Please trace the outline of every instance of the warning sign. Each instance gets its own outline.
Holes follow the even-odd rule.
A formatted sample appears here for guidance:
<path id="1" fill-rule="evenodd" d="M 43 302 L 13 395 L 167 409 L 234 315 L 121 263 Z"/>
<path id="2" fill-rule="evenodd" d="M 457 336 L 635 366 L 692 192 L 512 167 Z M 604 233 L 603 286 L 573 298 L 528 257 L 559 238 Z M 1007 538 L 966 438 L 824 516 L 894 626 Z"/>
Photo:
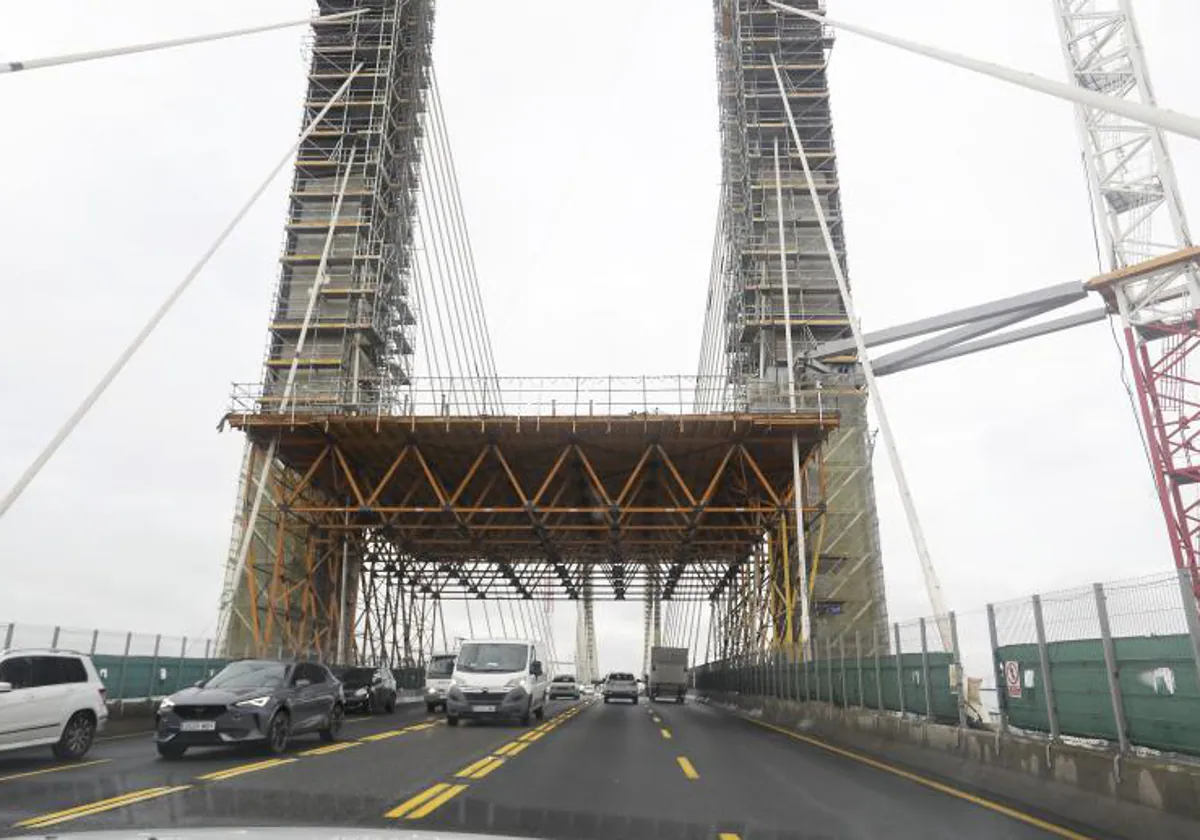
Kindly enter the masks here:
<path id="1" fill-rule="evenodd" d="M 1018 699 L 1022 697 L 1022 686 L 1020 676 L 1020 664 L 1016 661 L 1004 661 L 1004 673 L 1008 697 Z"/>

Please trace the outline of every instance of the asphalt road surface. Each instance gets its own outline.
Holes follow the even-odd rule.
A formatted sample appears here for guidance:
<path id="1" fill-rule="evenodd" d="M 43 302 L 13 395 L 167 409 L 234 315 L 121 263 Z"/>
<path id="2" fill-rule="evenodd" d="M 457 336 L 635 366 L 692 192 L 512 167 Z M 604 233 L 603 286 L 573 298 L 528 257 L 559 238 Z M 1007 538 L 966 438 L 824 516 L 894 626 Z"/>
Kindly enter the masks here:
<path id="1" fill-rule="evenodd" d="M 419 705 L 400 708 L 395 714 L 349 719 L 340 742 L 326 746 L 314 736 L 296 739 L 283 758 L 235 750 L 193 750 L 179 762 L 159 759 L 146 733 L 100 741 L 82 763 L 62 764 L 45 749 L 0 754 L 0 836 L 124 828 L 224 825 L 328 825 L 414 828 L 553 838 L 667 839 L 850 838 L 937 840 L 1099 837 L 966 792 L 936 788 L 921 778 L 824 749 L 817 744 L 701 704 L 585 703 L 553 703 L 545 722 L 537 726 L 464 724 L 453 729 Z"/>

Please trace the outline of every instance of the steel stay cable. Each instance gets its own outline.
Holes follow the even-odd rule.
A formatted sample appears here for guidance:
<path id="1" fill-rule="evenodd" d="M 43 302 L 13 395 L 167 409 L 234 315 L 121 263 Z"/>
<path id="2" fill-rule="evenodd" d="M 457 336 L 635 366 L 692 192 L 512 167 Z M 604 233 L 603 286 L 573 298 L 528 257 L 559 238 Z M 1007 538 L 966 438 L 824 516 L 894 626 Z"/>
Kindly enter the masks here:
<path id="1" fill-rule="evenodd" d="M 464 290 L 463 259 L 454 237 L 449 214 L 447 192 L 451 185 L 445 171 L 445 163 L 441 154 L 441 144 L 438 139 L 440 125 L 436 119 L 432 119 L 430 142 L 425 145 L 426 155 L 426 173 L 432 176 L 438 188 L 431 198 L 436 217 L 436 234 L 444 256 L 447 270 L 444 280 L 447 296 L 447 310 L 452 308 L 457 325 L 455 340 L 461 347 L 469 365 L 458 373 L 475 388 L 475 380 L 480 377 L 479 368 L 481 358 L 476 336 L 469 319 Z M 436 114 L 437 99 L 435 91 L 431 98 L 431 110 Z M 483 397 L 478 397 L 480 411 L 484 402 Z M 426 124 L 431 122 L 427 117 Z"/>
<path id="2" fill-rule="evenodd" d="M 299 26 L 335 21 L 364 14 L 367 10 L 361 9 L 323 16 L 288 21 L 197 36 L 192 36 L 142 44 L 36 59 L 0 61 L 0 74 L 24 72 L 56 66 L 62 66 L 107 58 L 168 49 L 176 47 L 209 42 Z"/>
<path id="3" fill-rule="evenodd" d="M 478 275 L 462 202 L 462 196 L 445 118 L 435 71 L 431 68 L 430 72 L 435 105 L 435 117 L 441 128 L 440 136 L 443 140 L 444 152 L 452 187 L 451 193 L 456 211 L 456 220 L 464 246 L 464 251 L 468 261 L 469 277 L 476 307 L 476 316 L 481 336 L 482 346 L 486 352 L 486 369 L 492 379 L 497 392 L 497 399 L 502 400 L 498 381 L 496 364 L 478 279 Z"/>
<path id="4" fill-rule="evenodd" d="M 4 515 L 87 414 L 208 263 L 270 186 L 280 171 L 292 160 L 298 150 L 333 106 L 345 93 L 361 68 L 361 63 L 350 75 L 273 167 L 265 178 L 191 269 L 161 304 L 54 436 L 20 477 L 0 503 L 0 519 Z"/>
<path id="5" fill-rule="evenodd" d="M 448 253 L 447 262 L 452 268 L 451 276 L 453 300 L 459 323 L 459 339 L 465 339 L 466 354 L 470 362 L 470 369 L 462 372 L 464 376 L 482 379 L 481 365 L 486 366 L 476 328 L 472 318 L 465 266 L 461 244 L 456 234 L 456 226 L 453 216 L 453 184 L 447 171 L 448 165 L 444 156 L 444 125 L 437 117 L 440 107 L 436 88 L 432 88 L 431 105 L 428 117 L 432 122 L 430 141 L 425 148 L 431 152 L 428 161 L 438 181 L 439 240 Z M 479 383 L 484 386 L 486 400 L 486 379 Z"/>
<path id="6" fill-rule="evenodd" d="M 437 323 L 437 333 L 442 342 L 443 359 L 447 368 L 447 379 L 450 393 L 455 405 L 458 406 L 458 395 L 454 389 L 453 374 L 455 367 L 449 344 L 447 342 L 448 331 L 443 321 L 435 277 L 434 268 L 429 256 L 430 251 L 427 231 L 430 221 L 426 191 L 422 190 L 421 201 L 426 210 L 419 221 L 418 228 L 422 245 L 421 253 L 425 261 L 426 270 L 421 277 L 426 281 L 425 290 L 426 297 L 430 300 Z M 440 275 L 440 261 L 435 250 L 435 260 L 439 260 L 439 267 L 436 273 Z"/>

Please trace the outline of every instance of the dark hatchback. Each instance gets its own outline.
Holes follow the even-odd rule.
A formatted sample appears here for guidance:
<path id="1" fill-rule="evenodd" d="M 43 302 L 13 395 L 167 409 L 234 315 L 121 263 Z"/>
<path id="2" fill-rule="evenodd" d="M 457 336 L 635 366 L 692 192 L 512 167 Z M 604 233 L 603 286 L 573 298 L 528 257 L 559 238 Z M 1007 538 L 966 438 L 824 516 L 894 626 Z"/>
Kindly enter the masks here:
<path id="1" fill-rule="evenodd" d="M 395 712 L 397 698 L 397 687 L 395 678 L 387 668 L 354 667 L 336 668 L 334 674 L 342 683 L 345 707 L 348 711 L 359 710 L 372 714 L 382 711 L 389 713 Z"/>
<path id="2" fill-rule="evenodd" d="M 155 740 L 159 754 L 167 758 L 180 758 L 189 747 L 252 744 L 262 745 L 273 753 L 283 753 L 292 735 L 317 732 L 324 741 L 333 742 L 340 731 L 344 716 L 344 703 L 341 684 L 325 666 L 315 663 L 288 663 L 270 660 L 240 660 L 231 663 L 207 681 L 173 694 L 162 701 L 157 712 Z"/>

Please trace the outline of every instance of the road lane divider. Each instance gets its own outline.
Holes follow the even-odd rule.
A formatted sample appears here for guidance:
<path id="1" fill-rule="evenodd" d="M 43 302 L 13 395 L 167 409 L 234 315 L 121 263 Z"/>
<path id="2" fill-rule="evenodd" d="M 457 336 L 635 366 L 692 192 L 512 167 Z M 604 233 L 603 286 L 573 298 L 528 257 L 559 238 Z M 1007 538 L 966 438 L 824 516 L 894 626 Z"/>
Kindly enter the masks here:
<path id="1" fill-rule="evenodd" d="M 682 771 L 687 778 L 693 780 L 699 779 L 699 775 L 695 768 L 688 758 L 679 755 L 676 760 Z"/>
<path id="2" fill-rule="evenodd" d="M 661 728 L 660 732 L 663 739 L 672 739 L 672 735 L 670 731 L 665 728 Z"/>
<path id="3" fill-rule="evenodd" d="M 1002 804 L 953 787 L 949 785 L 856 752 L 829 744 L 817 738 L 792 731 L 788 729 L 751 718 L 737 715 L 742 720 L 819 748 L 825 751 L 908 780 L 925 787 L 971 803 L 1068 840 L 1095 840 L 1088 836 Z"/>
<path id="4" fill-rule="evenodd" d="M 77 769 L 108 763 L 112 759 L 96 759 L 91 761 L 65 764 L 30 771 L 26 771 L 0 776 L 0 783 L 41 775 L 60 772 Z"/>
<path id="5" fill-rule="evenodd" d="M 133 791 L 122 795 L 26 819 L 14 824 L 15 828 L 43 828 L 153 799 L 159 798 L 190 789 L 192 785 L 164 786 Z"/>
<path id="6" fill-rule="evenodd" d="M 719 840 L 742 840 L 738 834 L 731 832 L 721 832 L 718 836 Z"/>
<path id="7" fill-rule="evenodd" d="M 342 741 L 302 751 L 297 754 L 300 756 L 319 756 L 342 751 L 360 745 L 360 741 Z"/>
<path id="8" fill-rule="evenodd" d="M 210 781 L 218 781 L 236 777 L 242 775 L 296 762 L 298 758 L 276 758 L 240 765 L 234 767 L 197 776 L 197 780 Z"/>
<path id="9" fill-rule="evenodd" d="M 469 787 L 465 784 L 455 785 L 444 783 L 437 783 L 407 800 L 403 803 L 385 814 L 385 818 L 396 819 L 400 818 L 419 819 L 427 815 Z"/>
<path id="10" fill-rule="evenodd" d="M 567 722 L 577 713 L 578 709 L 573 709 L 544 722 L 534 729 L 493 749 L 491 753 L 460 769 L 454 775 L 454 779 L 475 780 L 482 779 L 499 768 L 559 726 Z M 410 798 L 384 814 L 384 818 L 416 820 L 423 818 L 470 787 L 468 783 L 438 782 Z"/>

